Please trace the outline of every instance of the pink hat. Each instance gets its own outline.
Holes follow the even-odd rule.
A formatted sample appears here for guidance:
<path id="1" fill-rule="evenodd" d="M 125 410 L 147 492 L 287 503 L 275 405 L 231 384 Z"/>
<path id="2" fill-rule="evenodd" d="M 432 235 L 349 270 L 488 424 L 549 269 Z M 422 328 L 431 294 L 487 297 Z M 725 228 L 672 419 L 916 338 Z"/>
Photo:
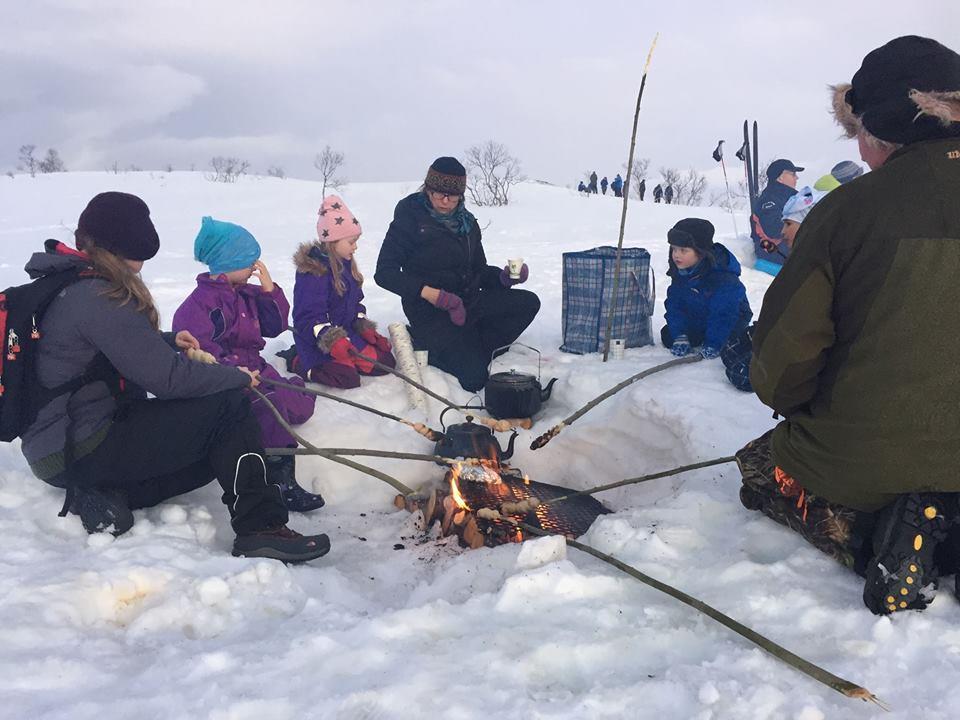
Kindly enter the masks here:
<path id="1" fill-rule="evenodd" d="M 319 212 L 319 218 L 317 224 L 318 239 L 322 242 L 336 242 L 342 239 L 358 236 L 362 233 L 360 224 L 340 197 L 336 195 L 330 195 L 325 198 Z"/>

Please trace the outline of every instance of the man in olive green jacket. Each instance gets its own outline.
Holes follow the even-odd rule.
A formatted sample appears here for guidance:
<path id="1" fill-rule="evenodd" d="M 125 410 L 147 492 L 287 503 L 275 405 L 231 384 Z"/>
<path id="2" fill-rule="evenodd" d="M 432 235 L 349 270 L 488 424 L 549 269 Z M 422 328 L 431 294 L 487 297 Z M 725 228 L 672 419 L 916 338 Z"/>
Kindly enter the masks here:
<path id="1" fill-rule="evenodd" d="M 799 230 L 789 261 L 767 291 L 755 333 L 750 379 L 759 398 L 785 419 L 772 431 L 737 453 L 744 477 L 743 503 L 797 530 L 817 546 L 865 575 L 864 603 L 877 614 L 925 606 L 934 591 L 947 540 L 960 515 L 960 331 L 954 318 L 960 301 L 960 55 L 932 40 L 913 36 L 899 38 L 868 54 L 850 84 L 834 87 L 834 113 L 850 137 L 855 137 L 872 172 L 834 190 L 814 207 Z"/>

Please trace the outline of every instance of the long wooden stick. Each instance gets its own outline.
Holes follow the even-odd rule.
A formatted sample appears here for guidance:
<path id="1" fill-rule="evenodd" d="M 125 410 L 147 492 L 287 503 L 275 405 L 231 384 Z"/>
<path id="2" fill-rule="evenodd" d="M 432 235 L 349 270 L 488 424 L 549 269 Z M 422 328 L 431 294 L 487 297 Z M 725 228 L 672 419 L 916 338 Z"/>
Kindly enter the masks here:
<path id="1" fill-rule="evenodd" d="M 682 466 L 667 470 L 627 479 L 574 492 L 542 502 L 541 505 L 548 505 L 585 495 L 590 495 L 628 485 L 641 483 L 698 469 L 733 462 L 737 459 L 733 455 L 723 457 Z"/>
<path id="2" fill-rule="evenodd" d="M 647 369 L 630 377 L 593 399 L 571 415 L 534 440 L 530 446 L 531 450 L 536 450 L 546 445 L 550 440 L 561 432 L 565 427 L 570 425 L 599 404 L 624 388 L 651 375 L 678 365 L 697 362 L 703 359 L 700 354 L 693 354 L 674 359 Z"/>
<path id="3" fill-rule="evenodd" d="M 430 396 L 437 400 L 447 407 L 458 410 L 461 407 L 448 399 L 434 392 L 422 384 L 417 382 L 398 370 L 376 360 L 364 355 L 358 351 L 352 349 L 348 352 L 355 357 L 371 364 L 375 367 L 396 376 Z"/>
<path id="4" fill-rule="evenodd" d="M 401 423 L 410 427 L 431 441 L 436 442 L 444 437 L 442 432 L 431 429 L 422 423 L 416 422 L 385 412 L 364 404 L 353 401 L 322 391 L 313 388 L 303 387 L 268 378 L 258 377 L 260 382 L 288 390 L 325 398 Z"/>
<path id="5" fill-rule="evenodd" d="M 691 607 L 723 625 L 788 665 L 847 697 L 873 702 L 886 711 L 890 709 L 867 689 L 831 673 L 794 653 L 700 600 L 670 585 L 645 574 L 613 557 L 588 545 L 569 538 L 564 538 L 567 545 L 600 559 L 645 584 Z M 524 523 L 515 523 L 526 532 L 539 536 L 547 536 L 552 534 Z"/>
<path id="6" fill-rule="evenodd" d="M 344 458 L 313 445 L 295 431 L 279 412 L 272 402 L 258 389 L 251 387 L 250 390 L 265 402 L 279 423 L 296 441 L 315 454 L 386 482 L 403 494 L 408 495 L 414 494 L 413 490 L 391 476 L 380 471 Z"/>
<path id="7" fill-rule="evenodd" d="M 657 43 L 659 33 L 657 33 L 651 45 L 646 61 L 638 94 L 632 128 L 628 158 L 626 191 L 623 193 L 620 225 L 615 266 L 613 290 L 608 311 L 608 316 L 603 351 L 603 362 L 607 362 L 619 287 L 623 239 L 624 235 L 630 186 L 630 179 L 633 169 L 639 113 L 647 76 L 653 53 Z"/>
<path id="8" fill-rule="evenodd" d="M 266 455 L 316 455 L 318 450 L 327 453 L 343 456 L 363 456 L 431 462 L 452 466 L 482 466 L 486 461 L 475 458 L 468 458 L 454 459 L 436 455 L 431 455 L 359 448 L 318 448 L 314 449 L 302 448 L 265 448 Z"/>

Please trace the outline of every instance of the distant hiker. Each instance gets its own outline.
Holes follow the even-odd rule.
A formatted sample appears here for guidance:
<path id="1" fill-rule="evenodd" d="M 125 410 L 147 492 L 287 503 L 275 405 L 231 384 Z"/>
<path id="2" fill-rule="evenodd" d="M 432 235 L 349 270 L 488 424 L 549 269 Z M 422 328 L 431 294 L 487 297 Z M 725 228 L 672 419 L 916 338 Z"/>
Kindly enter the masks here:
<path id="1" fill-rule="evenodd" d="M 608 185 L 608 180 L 606 176 L 604 176 L 600 182 L 600 185 L 602 190 L 602 194 L 606 194 L 607 189 Z"/>
<path id="2" fill-rule="evenodd" d="M 598 176 L 594 170 L 589 177 L 589 183 L 588 187 L 590 193 L 597 194 L 598 192 Z"/>
<path id="3" fill-rule="evenodd" d="M 662 199 L 663 195 L 663 189 L 661 185 L 657 184 L 653 191 L 654 203 L 660 203 Z"/>
<path id="4" fill-rule="evenodd" d="M 945 329 L 945 317 L 960 304 L 960 285 L 951 269 L 960 265 L 960 171 L 960 55 L 930 39 L 906 35 L 868 53 L 850 83 L 833 86 L 834 115 L 849 137 L 855 138 L 871 173 L 823 197 L 805 218 L 790 258 L 768 289 L 755 333 L 751 380 L 759 398 L 785 419 L 736 454 L 743 478 L 741 501 L 802 535 L 810 543 L 864 577 L 863 602 L 876 615 L 926 607 L 941 577 L 960 570 L 960 478 L 957 449 L 960 445 L 960 334 Z"/>
<path id="5" fill-rule="evenodd" d="M 362 376 L 381 376 L 387 372 L 374 366 L 372 360 L 393 368 L 395 364 L 390 342 L 377 331 L 377 325 L 367 318 L 363 298 L 363 278 L 354 256 L 362 230 L 359 222 L 339 196 L 331 195 L 324 198 L 318 215 L 316 240 L 301 245 L 293 257 L 297 272 L 294 291 L 293 323 L 298 365 L 294 369 L 308 380 L 332 387 L 350 389 L 360 387 Z M 364 357 L 356 357 L 352 352 L 359 352 Z"/>
<path id="6" fill-rule="evenodd" d="M 646 189 L 645 179 L 641 179 L 641 180 L 638 186 L 638 190 L 639 200 L 643 202 Z"/>
<path id="7" fill-rule="evenodd" d="M 611 187 L 614 193 L 615 197 L 622 197 L 623 184 L 623 180 L 620 174 L 617 174 L 611 184 Z"/>
<path id="8" fill-rule="evenodd" d="M 864 170 L 860 165 L 851 161 L 842 161 L 834 166 L 829 174 L 825 175 L 818 179 L 814 185 L 814 189 L 823 192 L 828 192 L 862 175 Z"/>
<path id="9" fill-rule="evenodd" d="M 766 172 L 768 180 L 767 185 L 756 201 L 756 213 L 751 219 L 752 235 L 757 259 L 755 268 L 776 276 L 789 253 L 787 246 L 780 246 L 783 208 L 787 200 L 796 193 L 797 176 L 804 168 L 797 166 L 787 159 L 778 159 L 769 164 Z"/>
<path id="10" fill-rule="evenodd" d="M 288 513 L 276 486 L 267 481 L 260 427 L 244 389 L 258 386 L 257 372 L 244 367 L 196 362 L 186 356 L 199 350 L 199 343 L 189 332 L 161 333 L 158 329 L 158 312 L 139 274 L 144 262 L 155 256 L 161 246 L 146 204 L 138 196 L 107 191 L 94 197 L 80 216 L 76 232 L 77 250 L 50 240 L 45 253 L 35 253 L 26 267 L 32 277 L 72 271 L 82 275 L 51 302 L 38 327 L 40 336 L 36 369 L 38 382 L 51 389 L 86 374 L 90 381 L 49 401 L 22 438 L 21 450 L 38 478 L 67 492 L 64 510 L 79 515 L 86 532 L 126 533 L 135 523 L 131 510 L 153 506 L 201 487 L 216 478 L 235 533 L 233 554 L 305 562 L 329 551 L 327 535 L 302 536 L 286 527 Z"/>
<path id="11" fill-rule="evenodd" d="M 305 385 L 300 378 L 285 379 L 260 354 L 265 346 L 265 338 L 277 337 L 288 330 L 289 304 L 281 287 L 274 282 L 266 266 L 260 258 L 260 246 L 252 234 L 243 227 L 207 216 L 202 218 L 201 226 L 194 243 L 194 258 L 210 268 L 196 277 L 197 286 L 175 312 L 172 325 L 174 332 L 188 331 L 196 338 L 202 351 L 209 354 L 208 361 L 259 372 L 260 376 L 292 385 L 290 390 L 266 384 L 262 390 L 288 424 L 299 425 L 311 418 L 314 412 L 314 397 L 295 391 Z M 295 477 L 295 456 L 267 456 L 266 465 L 268 482 L 278 485 L 288 510 L 305 513 L 323 506 L 324 498 L 301 487 Z M 275 417 L 269 405 L 253 395 L 250 399 L 265 446 L 274 448 L 297 447 L 297 442 Z M 254 276 L 259 284 L 249 283 Z"/>
<path id="12" fill-rule="evenodd" d="M 518 279 L 511 278 L 508 268 L 488 265 L 477 220 L 465 207 L 466 170 L 454 157 L 440 157 L 429 167 L 422 189 L 399 201 L 380 251 L 375 278 L 378 285 L 400 296 L 415 347 L 428 351 L 429 364 L 455 376 L 465 390 L 474 392 L 485 386 L 492 352 L 514 342 L 535 317 L 540 307 L 540 299 L 530 291 L 510 288 L 527 280 L 529 271 L 524 263 Z"/>
<path id="13" fill-rule="evenodd" d="M 579 183 L 578 188 L 578 192 L 584 193 L 588 192 L 588 189 L 582 180 Z"/>
<path id="14" fill-rule="evenodd" d="M 665 324 L 661 333 L 662 342 L 676 356 L 681 357 L 696 351 L 707 359 L 718 358 L 724 345 L 748 324 L 752 316 L 745 289 L 740 279 L 740 265 L 734 255 L 721 244 L 713 242 L 715 228 L 709 221 L 697 218 L 685 218 L 674 225 L 667 234 L 670 250 L 668 274 L 672 279 L 665 302 Z"/>
<path id="15" fill-rule="evenodd" d="M 673 190 L 672 185 L 668 185 L 663 192 L 663 197 L 666 204 L 671 204 L 674 194 Z"/>

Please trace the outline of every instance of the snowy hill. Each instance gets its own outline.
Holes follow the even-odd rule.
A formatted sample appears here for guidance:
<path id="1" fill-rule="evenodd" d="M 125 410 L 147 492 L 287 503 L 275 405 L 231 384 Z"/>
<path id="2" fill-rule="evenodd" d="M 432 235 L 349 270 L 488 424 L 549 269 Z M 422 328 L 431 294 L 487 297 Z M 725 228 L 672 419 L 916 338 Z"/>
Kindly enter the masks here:
<path id="1" fill-rule="evenodd" d="M 298 477 L 322 491 L 329 504 L 317 513 L 291 517 L 294 529 L 330 533 L 331 554 L 307 566 L 231 558 L 229 522 L 214 485 L 158 508 L 137 512 L 134 530 L 120 538 L 86 535 L 77 517 L 57 518 L 63 495 L 31 477 L 16 445 L 0 447 L 0 566 L 5 581 L 0 596 L 0 717 L 87 718 L 474 718 L 505 715 L 541 718 L 860 718 L 878 712 L 813 683 L 707 619 L 591 558 L 547 540 L 462 552 L 452 540 L 418 544 L 409 514 L 394 510 L 390 486 L 314 457 L 299 460 Z M 736 466 L 721 466 L 600 495 L 615 513 L 600 518 L 582 540 L 700 598 L 837 674 L 869 687 L 894 708 L 890 717 L 948 718 L 960 699 L 958 607 L 947 591 L 924 613 L 877 619 L 861 607 L 861 582 L 790 532 L 739 505 Z M 543 350 L 543 376 L 560 378 L 534 433 L 521 434 L 513 462 L 535 479 L 579 489 L 731 453 L 773 425 L 768 408 L 726 383 L 719 360 L 673 369 L 636 384 L 590 413 L 538 453 L 528 450 L 529 440 L 608 387 L 670 356 L 661 346 L 629 350 L 622 362 L 560 353 L 561 252 L 616 243 L 621 204 L 611 196 L 585 197 L 570 190 L 531 183 L 518 187 L 511 207 L 476 209 L 490 263 L 522 254 L 532 270 L 527 288 L 539 293 L 544 308 L 522 340 Z M 192 259 L 192 243 L 202 215 L 238 222 L 256 234 L 275 280 L 291 294 L 295 245 L 312 237 L 321 192 L 315 182 L 249 177 L 231 185 L 208 182 L 200 173 L 68 174 L 0 179 L 0 287 L 24 282 L 23 264 L 48 236 L 66 240 L 89 197 L 108 188 L 136 193 L 147 201 L 161 237 L 161 253 L 144 268 L 165 326 L 203 268 Z M 398 299 L 372 283 L 375 260 L 396 202 L 420 184 L 352 184 L 341 192 L 365 229 L 357 259 L 366 275 L 367 310 L 382 326 L 403 319 Z M 625 245 L 646 247 L 653 255 L 659 298 L 653 329 L 662 326 L 668 228 L 685 215 L 705 216 L 746 266 L 752 262 L 749 238 L 734 238 L 730 216 L 717 208 L 689 208 L 631 201 Z M 408 429 L 324 400 L 301 433 L 319 445 L 431 452 L 431 445 Z M 369 380 L 349 397 L 412 418 L 401 381 L 390 377 Z M 412 487 L 438 477 L 442 469 L 421 462 L 369 461 Z M 744 269 L 751 304 L 757 314 L 770 276 Z M 432 368 L 423 373 L 432 389 L 466 401 L 457 383 Z M 516 351 L 497 362 L 535 372 L 535 357 Z M 267 343 L 267 356 L 290 343 L 289 335 Z"/>

